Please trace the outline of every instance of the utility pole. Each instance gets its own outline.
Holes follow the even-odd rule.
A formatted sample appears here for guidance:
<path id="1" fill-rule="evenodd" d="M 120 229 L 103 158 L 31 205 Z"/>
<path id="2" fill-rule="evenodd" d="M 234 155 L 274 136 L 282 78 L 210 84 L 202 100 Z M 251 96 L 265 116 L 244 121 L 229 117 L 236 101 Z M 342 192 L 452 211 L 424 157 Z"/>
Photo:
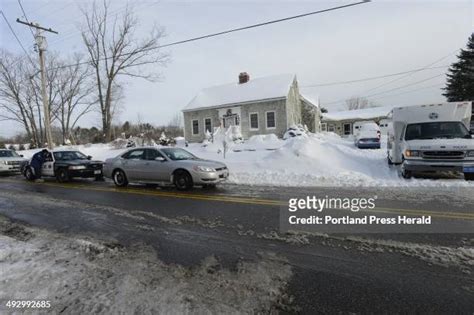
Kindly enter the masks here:
<path id="1" fill-rule="evenodd" d="M 53 149 L 53 142 L 51 130 L 50 117 L 50 107 L 48 95 L 46 88 L 46 75 L 45 62 L 44 57 L 47 46 L 46 37 L 42 35 L 43 30 L 44 31 L 56 34 L 59 33 L 49 28 L 45 28 L 36 23 L 25 22 L 18 19 L 16 21 L 21 24 L 23 24 L 36 29 L 35 39 L 37 48 L 39 53 L 39 57 L 41 78 L 41 89 L 43 102 L 44 118 L 44 125 L 46 138 L 49 149 Z"/>

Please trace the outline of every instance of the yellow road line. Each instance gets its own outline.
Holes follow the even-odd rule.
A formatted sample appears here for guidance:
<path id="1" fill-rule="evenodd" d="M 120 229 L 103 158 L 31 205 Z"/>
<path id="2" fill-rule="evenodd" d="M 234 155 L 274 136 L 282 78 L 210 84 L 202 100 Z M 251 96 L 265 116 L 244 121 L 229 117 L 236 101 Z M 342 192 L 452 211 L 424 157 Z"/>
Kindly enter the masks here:
<path id="1" fill-rule="evenodd" d="M 73 189 L 90 190 L 97 191 L 134 194 L 141 195 L 154 196 L 189 199 L 209 201 L 214 201 L 238 203 L 259 205 L 276 206 L 283 206 L 287 203 L 277 200 L 273 200 L 253 198 L 213 195 L 209 195 L 156 191 L 145 190 L 134 188 L 119 188 L 101 187 L 79 184 L 65 184 L 45 182 L 38 185 Z M 408 209 L 377 207 L 373 209 L 364 209 L 363 211 L 384 213 L 397 214 L 404 214 L 414 216 L 418 216 L 422 215 L 436 217 L 455 219 L 474 220 L 474 213 L 464 212 L 438 212 L 426 210 Z M 10 182 L 19 183 L 21 181 L 11 180 L 5 180 Z M 24 182 L 20 183 L 39 184 L 38 183 Z"/>

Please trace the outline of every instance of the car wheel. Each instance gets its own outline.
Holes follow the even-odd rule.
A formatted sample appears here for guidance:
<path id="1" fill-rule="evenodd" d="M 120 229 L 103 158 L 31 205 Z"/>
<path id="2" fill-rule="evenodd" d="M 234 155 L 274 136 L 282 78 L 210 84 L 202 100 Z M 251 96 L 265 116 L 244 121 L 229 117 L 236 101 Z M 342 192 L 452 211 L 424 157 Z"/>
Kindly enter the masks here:
<path id="1" fill-rule="evenodd" d="M 113 179 L 116 186 L 120 187 L 124 187 L 128 185 L 128 181 L 126 176 L 124 172 L 121 170 L 116 170 L 113 174 Z"/>
<path id="2" fill-rule="evenodd" d="M 187 171 L 183 170 L 179 170 L 174 173 L 174 184 L 178 190 L 188 190 L 192 188 L 193 186 L 193 181 L 191 176 Z"/>
<path id="3" fill-rule="evenodd" d="M 56 172 L 56 177 L 57 181 L 61 183 L 66 182 L 68 182 L 70 179 L 69 175 L 66 169 L 58 169 Z"/>
<path id="4" fill-rule="evenodd" d="M 36 180 L 35 179 L 35 175 L 33 171 L 32 167 L 28 166 L 25 171 L 24 174 L 25 178 L 30 181 Z"/>
<path id="5" fill-rule="evenodd" d="M 474 173 L 464 173 L 464 176 L 465 180 L 469 181 L 473 181 L 474 179 Z"/>

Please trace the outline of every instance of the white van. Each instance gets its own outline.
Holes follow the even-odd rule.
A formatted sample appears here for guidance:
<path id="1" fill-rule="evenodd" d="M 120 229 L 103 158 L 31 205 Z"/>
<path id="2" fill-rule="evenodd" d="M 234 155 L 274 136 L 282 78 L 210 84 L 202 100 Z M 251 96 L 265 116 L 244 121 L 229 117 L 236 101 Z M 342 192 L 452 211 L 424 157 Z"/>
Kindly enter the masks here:
<path id="1" fill-rule="evenodd" d="M 472 102 L 449 102 L 451 103 L 433 104 L 394 108 L 388 116 L 392 121 L 392 129 L 388 132 L 387 151 L 388 164 L 400 164 L 400 173 L 405 178 L 410 178 L 414 172 L 439 171 L 455 171 L 464 173 L 465 180 L 474 180 L 474 140 L 469 130 L 472 107 Z"/>
<path id="2" fill-rule="evenodd" d="M 383 136 L 387 135 L 387 134 L 392 127 L 392 124 L 390 120 L 388 119 L 382 119 L 379 121 L 379 125 L 381 133 Z"/>

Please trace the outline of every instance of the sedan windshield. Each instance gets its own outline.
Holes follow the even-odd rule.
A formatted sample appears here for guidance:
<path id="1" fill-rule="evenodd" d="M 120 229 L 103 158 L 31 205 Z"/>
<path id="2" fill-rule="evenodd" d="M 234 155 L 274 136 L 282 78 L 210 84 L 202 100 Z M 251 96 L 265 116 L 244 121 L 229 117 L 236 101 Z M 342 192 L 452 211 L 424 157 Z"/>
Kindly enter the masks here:
<path id="1" fill-rule="evenodd" d="M 467 129 L 461 122 L 433 122 L 431 123 L 425 123 L 409 124 L 406 129 L 405 140 L 426 139 L 433 139 L 444 138 L 448 139 L 455 138 L 465 138 L 470 137 L 469 131 Z"/>
<path id="2" fill-rule="evenodd" d="M 166 149 L 161 149 L 161 150 L 166 156 L 172 160 L 193 160 L 198 159 L 198 158 L 189 152 L 183 149 L 175 148 L 164 148 Z"/>
<path id="3" fill-rule="evenodd" d="M 54 157 L 56 161 L 60 161 L 79 160 L 86 160 L 87 158 L 87 156 L 78 151 L 63 151 L 59 152 L 54 152 Z"/>
<path id="4" fill-rule="evenodd" d="M 19 157 L 19 156 L 15 151 L 11 150 L 0 150 L 0 157 Z"/>

